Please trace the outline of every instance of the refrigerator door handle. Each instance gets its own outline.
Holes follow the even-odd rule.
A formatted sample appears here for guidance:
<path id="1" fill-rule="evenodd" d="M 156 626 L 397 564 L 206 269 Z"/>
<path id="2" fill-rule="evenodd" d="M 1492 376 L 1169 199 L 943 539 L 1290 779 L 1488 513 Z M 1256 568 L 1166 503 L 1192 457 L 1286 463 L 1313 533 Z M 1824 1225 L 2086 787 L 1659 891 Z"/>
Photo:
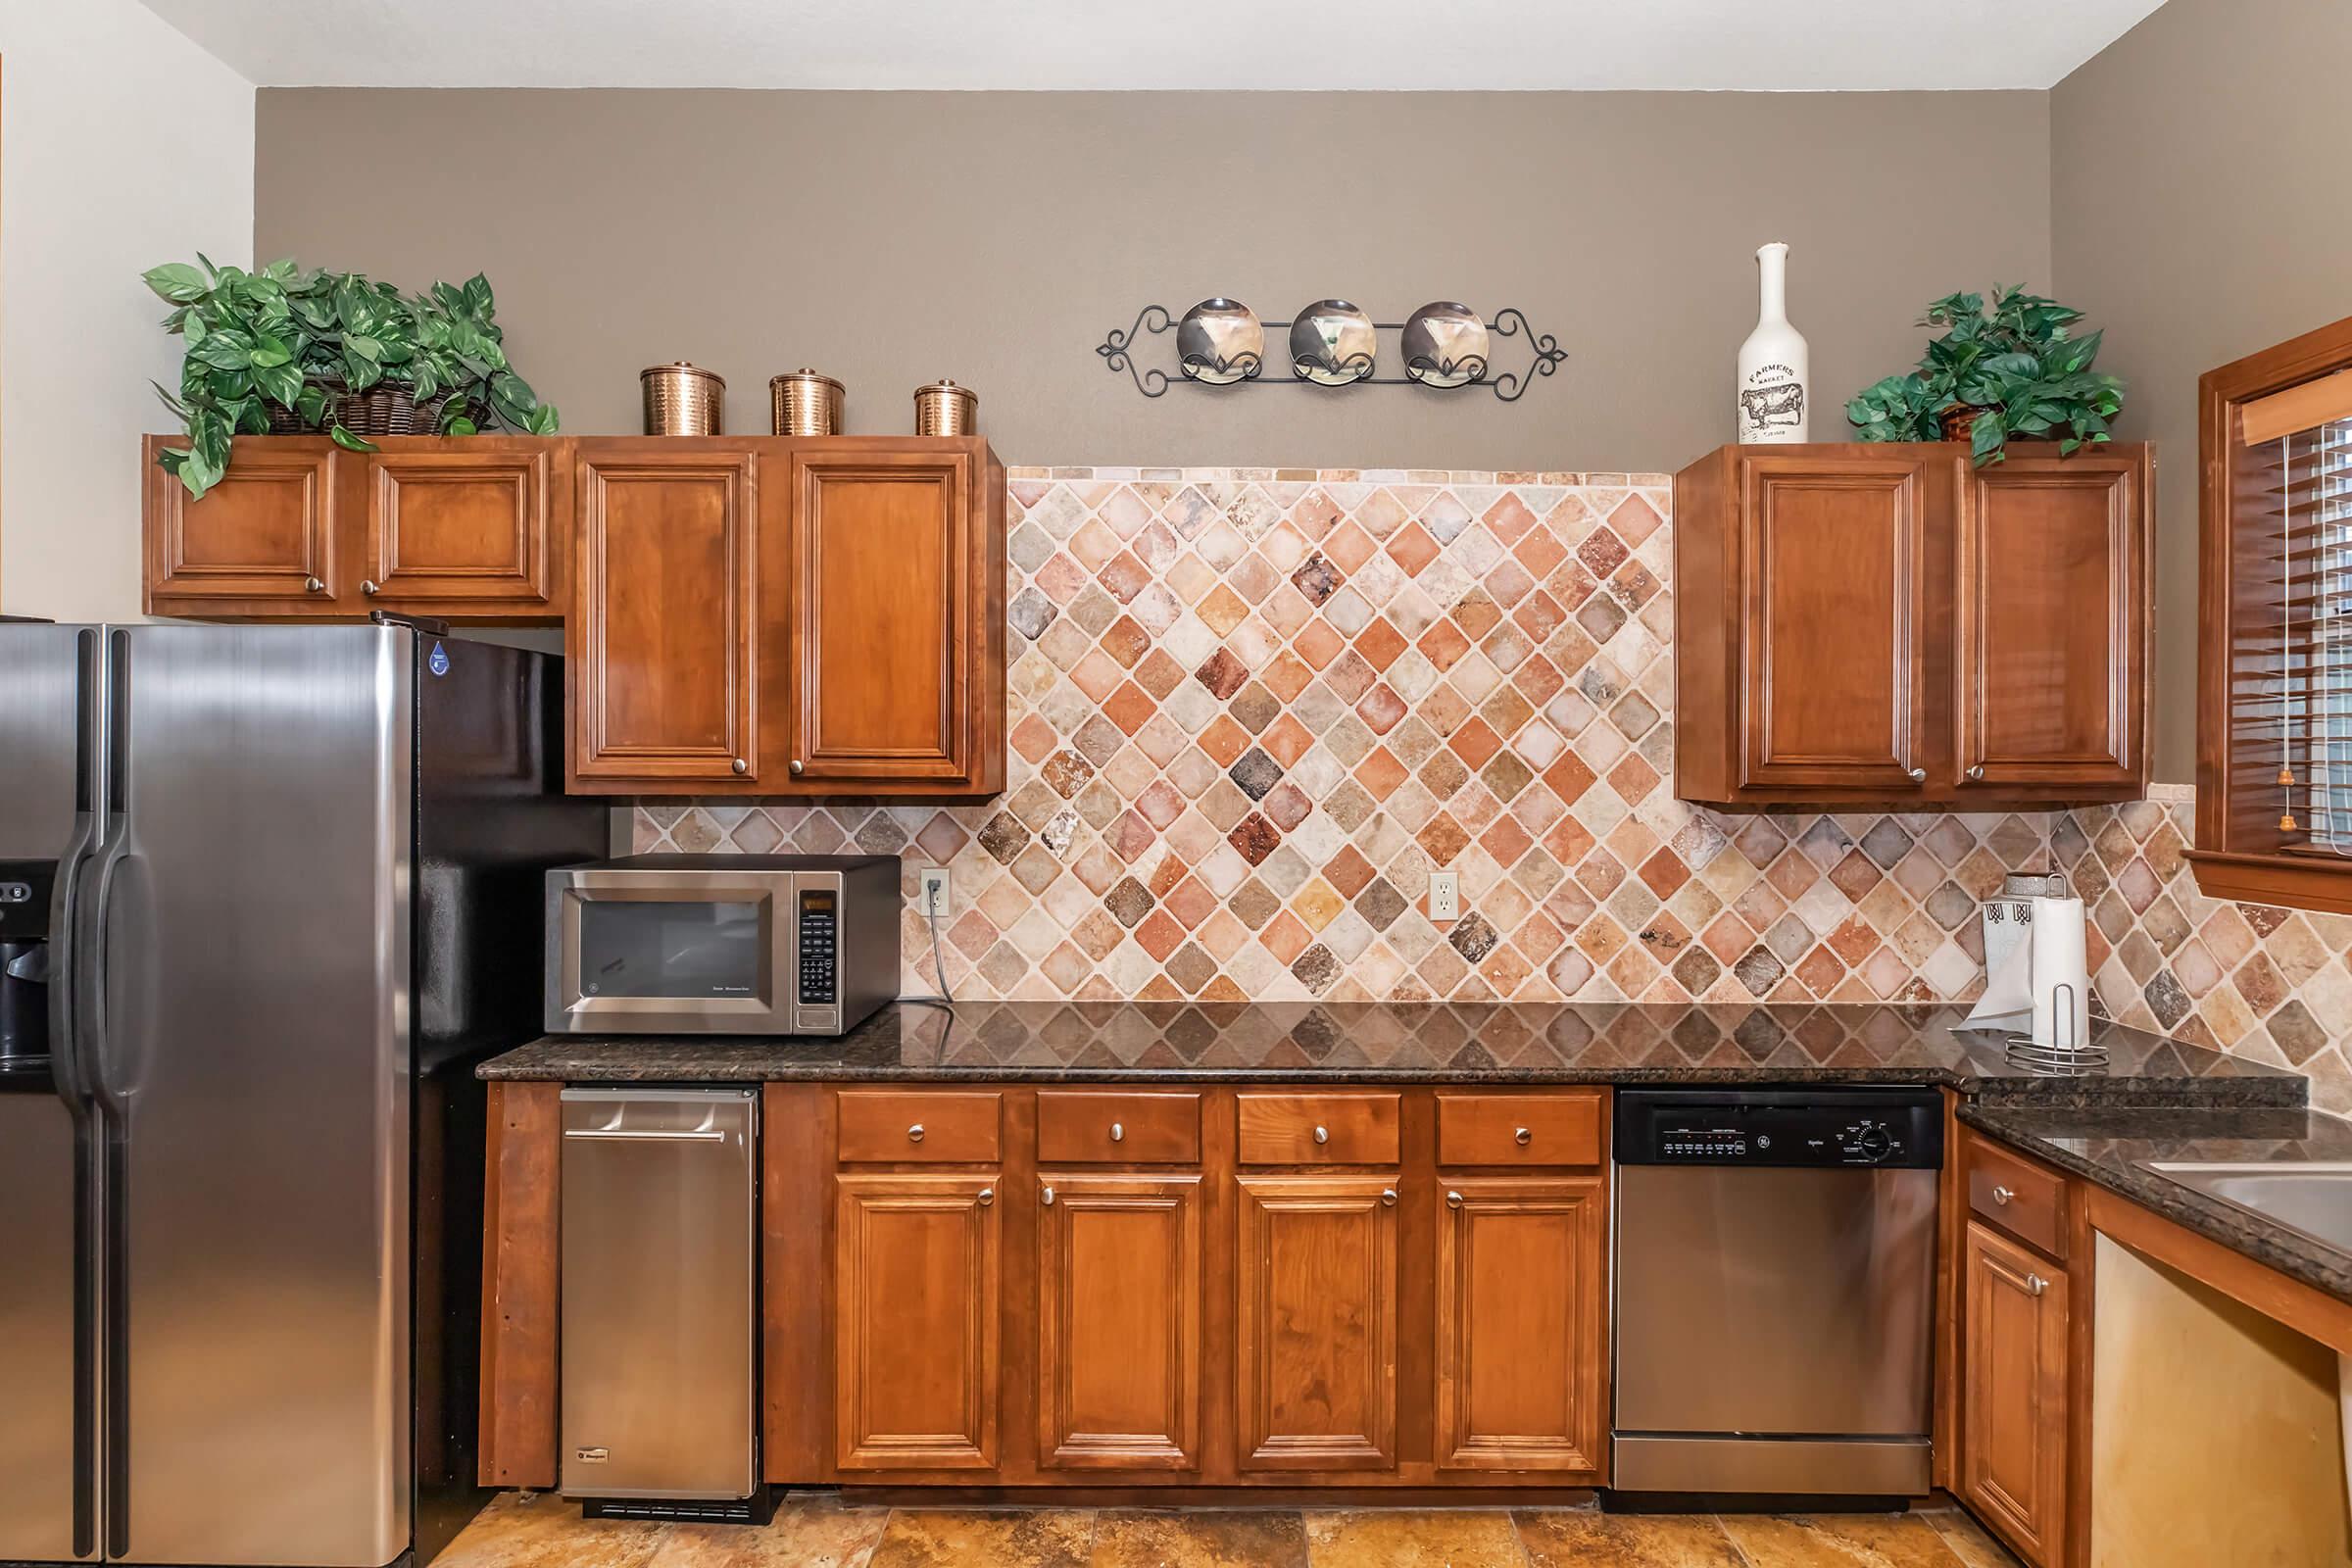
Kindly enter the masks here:
<path id="1" fill-rule="evenodd" d="M 128 1155 L 127 1101 L 109 1080 L 109 938 L 107 923 L 114 877 L 128 855 L 129 633 L 117 628 L 109 632 L 106 715 L 107 753 L 96 782 L 105 825 L 103 844 L 92 871 L 85 921 L 75 934 L 89 937 L 78 966 L 81 998 L 80 1072 L 96 1109 L 102 1191 L 94 1211 L 102 1239 L 98 1253 L 101 1358 L 99 1392 L 105 1407 L 103 1473 L 104 1551 L 114 1558 L 128 1553 L 129 1494 L 128 1248 L 126 1227 Z"/>
<path id="2" fill-rule="evenodd" d="M 50 1045 L 53 1082 L 78 1121 L 85 1113 L 90 1091 L 78 1049 L 79 996 L 76 983 L 81 946 L 78 939 L 80 869 L 100 841 L 99 830 L 103 801 L 98 755 L 102 741 L 103 710 L 100 687 L 100 634 L 94 627 L 76 635 L 75 759 L 74 765 L 75 815 L 73 833 L 62 855 L 53 893 L 50 924 L 52 972 L 57 981 L 50 988 Z"/>

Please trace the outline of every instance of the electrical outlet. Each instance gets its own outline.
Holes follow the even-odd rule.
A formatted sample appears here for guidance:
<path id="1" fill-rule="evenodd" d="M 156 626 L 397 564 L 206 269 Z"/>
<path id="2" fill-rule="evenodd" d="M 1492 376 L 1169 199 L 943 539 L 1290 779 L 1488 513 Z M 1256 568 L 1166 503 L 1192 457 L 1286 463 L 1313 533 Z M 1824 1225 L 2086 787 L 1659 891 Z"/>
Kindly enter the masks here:
<path id="1" fill-rule="evenodd" d="M 919 910 L 929 916 L 945 917 L 949 914 L 950 895 L 950 871 L 944 867 L 924 867 L 920 871 L 920 896 Z"/>
<path id="2" fill-rule="evenodd" d="M 1428 900 L 1429 907 L 1428 917 L 1433 923 L 1458 920 L 1460 913 L 1458 873 L 1450 871 L 1436 871 L 1430 875 Z"/>

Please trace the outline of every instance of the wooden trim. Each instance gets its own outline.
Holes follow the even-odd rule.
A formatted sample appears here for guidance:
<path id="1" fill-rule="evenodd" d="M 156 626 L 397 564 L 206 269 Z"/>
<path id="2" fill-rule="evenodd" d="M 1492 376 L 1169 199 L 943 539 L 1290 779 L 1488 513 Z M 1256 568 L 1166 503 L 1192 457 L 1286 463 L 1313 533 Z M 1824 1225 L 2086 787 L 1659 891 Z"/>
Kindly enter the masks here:
<path id="1" fill-rule="evenodd" d="M 1953 1089 L 1941 1089 L 1944 1155 L 1938 1175 L 1937 1237 L 1933 1349 L 1935 1370 L 1932 1391 L 1931 1486 L 1956 1492 L 1960 1420 L 1959 1279 L 1964 1257 L 1965 1190 L 1960 1179 L 1963 1163 L 1960 1128 L 1956 1119 L 1959 1097 Z"/>
<path id="2" fill-rule="evenodd" d="M 2342 1353 L 2352 1353 L 2352 1304 L 2283 1275 L 2221 1244 L 2190 1231 L 2130 1200 L 2085 1183 L 2089 1228 L 2141 1254 L 2172 1267 L 2267 1317 Z"/>
<path id="3" fill-rule="evenodd" d="M 833 1205 L 830 1201 L 835 1116 L 835 1095 L 822 1085 L 770 1083 L 763 1088 L 761 1123 L 762 1476 L 773 1484 L 806 1486 L 822 1482 L 830 1453 L 833 1424 L 830 1292 L 817 1287 L 831 1273 Z"/>
<path id="4" fill-rule="evenodd" d="M 485 1486 L 549 1489 L 558 1481 L 558 1349 L 560 1305 L 561 1084 L 496 1082 L 488 1090 L 481 1359 L 479 1481 Z"/>
<path id="5" fill-rule="evenodd" d="M 2238 404 L 2238 440 L 2250 447 L 2352 417 L 2352 367 L 2316 379 Z"/>
<path id="6" fill-rule="evenodd" d="M 2352 913 L 2352 860 L 2339 865 L 2309 856 L 2246 854 L 2200 849 L 2185 852 L 2200 892 L 2209 899 L 2272 905 L 2337 913 Z M 2205 802 L 2204 785 L 2200 782 L 2198 808 L 2200 841 L 2204 838 Z"/>

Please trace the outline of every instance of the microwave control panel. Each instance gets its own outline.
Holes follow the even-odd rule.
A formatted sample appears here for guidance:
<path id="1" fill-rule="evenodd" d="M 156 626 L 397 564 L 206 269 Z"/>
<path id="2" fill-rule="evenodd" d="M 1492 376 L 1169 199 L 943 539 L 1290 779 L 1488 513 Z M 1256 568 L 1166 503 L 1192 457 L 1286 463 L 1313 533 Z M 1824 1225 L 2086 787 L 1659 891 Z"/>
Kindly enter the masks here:
<path id="1" fill-rule="evenodd" d="M 805 1006 L 831 1006 L 837 1002 L 839 935 L 838 894 L 835 890 L 802 889 L 798 895 L 798 930 L 799 1003 Z"/>

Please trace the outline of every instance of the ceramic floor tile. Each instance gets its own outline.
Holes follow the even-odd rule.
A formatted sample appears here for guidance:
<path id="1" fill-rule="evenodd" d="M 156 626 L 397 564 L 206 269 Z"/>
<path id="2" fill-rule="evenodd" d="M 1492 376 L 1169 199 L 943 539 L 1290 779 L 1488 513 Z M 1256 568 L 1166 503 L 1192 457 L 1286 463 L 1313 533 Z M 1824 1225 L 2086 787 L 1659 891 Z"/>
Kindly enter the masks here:
<path id="1" fill-rule="evenodd" d="M 1712 1516 L 1612 1515 L 1591 1508 L 1570 1510 L 1516 1510 L 1513 1516 L 1531 1568 L 1745 1568 L 1744 1560 L 1721 1525 Z"/>
<path id="2" fill-rule="evenodd" d="M 1509 1513 L 1499 1510 L 1347 1510 L 1304 1514 L 1310 1568 L 1524 1568 L 1528 1561 L 1519 1544 Z"/>
<path id="3" fill-rule="evenodd" d="M 786 1498 L 767 1529 L 718 1525 L 673 1525 L 653 1559 L 650 1568 L 864 1568 L 890 1518 L 887 1509 L 844 1507 L 834 1495 L 818 1494 Z"/>
<path id="4" fill-rule="evenodd" d="M 1925 1515 L 1942 1536 L 1946 1544 L 1967 1568 L 2021 1568 L 2018 1560 L 1970 1515 L 1958 1509 L 1948 1509 Z"/>
<path id="5" fill-rule="evenodd" d="M 583 1519 L 578 1505 L 552 1494 L 510 1493 L 497 1496 L 435 1561 L 435 1568 L 647 1568 L 670 1527 L 657 1522 Z"/>
<path id="6" fill-rule="evenodd" d="M 1087 1568 L 1096 1517 L 1091 1510 L 894 1510 L 868 1561 L 868 1568 Z"/>
<path id="7" fill-rule="evenodd" d="M 1963 1564 L 1932 1523 L 1918 1514 L 1774 1517 L 1728 1515 L 1722 1517 L 1723 1527 L 1747 1557 L 1750 1568 L 1963 1568 Z"/>
<path id="8" fill-rule="evenodd" d="M 1307 1568 L 1309 1558 L 1303 1520 L 1297 1510 L 1103 1511 L 1097 1518 L 1091 1568 Z"/>

